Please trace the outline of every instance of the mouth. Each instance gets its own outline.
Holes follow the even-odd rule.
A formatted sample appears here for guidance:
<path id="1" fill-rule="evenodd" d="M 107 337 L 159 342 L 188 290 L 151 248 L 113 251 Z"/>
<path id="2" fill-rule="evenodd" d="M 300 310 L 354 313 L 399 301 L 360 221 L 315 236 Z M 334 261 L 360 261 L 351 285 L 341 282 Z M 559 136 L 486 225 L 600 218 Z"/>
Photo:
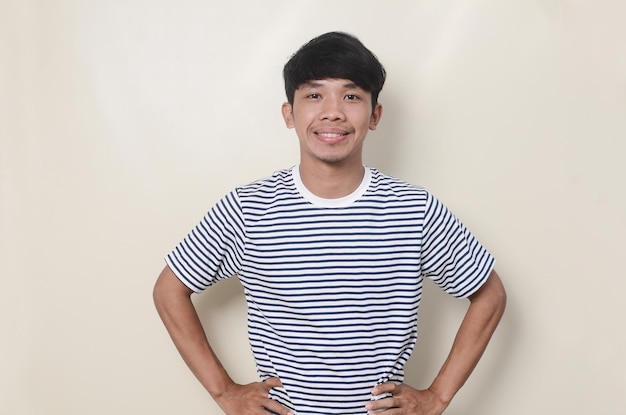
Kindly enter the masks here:
<path id="1" fill-rule="evenodd" d="M 318 131 L 314 132 L 315 136 L 321 140 L 325 142 L 332 143 L 340 141 L 349 135 L 349 132 L 341 130 L 335 130 L 333 131 Z"/>

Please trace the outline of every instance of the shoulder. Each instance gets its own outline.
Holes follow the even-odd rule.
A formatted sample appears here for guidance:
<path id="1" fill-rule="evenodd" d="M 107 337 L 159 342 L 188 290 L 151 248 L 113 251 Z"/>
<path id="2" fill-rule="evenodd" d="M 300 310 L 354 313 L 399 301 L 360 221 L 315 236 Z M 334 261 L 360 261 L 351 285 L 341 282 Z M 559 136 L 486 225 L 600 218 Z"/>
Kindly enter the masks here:
<path id="1" fill-rule="evenodd" d="M 276 171 L 270 176 L 262 178 L 242 186 L 237 187 L 234 191 L 241 203 L 259 203 L 268 204 L 280 200 L 293 198 L 297 196 L 297 192 L 294 185 L 291 168 Z"/>
<path id="2" fill-rule="evenodd" d="M 371 178 L 370 191 L 373 196 L 380 197 L 390 197 L 402 199 L 417 200 L 425 201 L 431 198 L 432 196 L 424 187 L 410 183 L 398 178 L 385 174 L 374 168 L 370 168 L 371 174 Z"/>
<path id="3" fill-rule="evenodd" d="M 291 168 L 274 171 L 275 172 L 270 176 L 258 179 L 250 183 L 243 185 L 237 187 L 236 190 L 240 193 L 247 193 L 254 192 L 260 190 L 270 189 L 279 187 L 284 185 L 291 181 L 292 181 Z"/>

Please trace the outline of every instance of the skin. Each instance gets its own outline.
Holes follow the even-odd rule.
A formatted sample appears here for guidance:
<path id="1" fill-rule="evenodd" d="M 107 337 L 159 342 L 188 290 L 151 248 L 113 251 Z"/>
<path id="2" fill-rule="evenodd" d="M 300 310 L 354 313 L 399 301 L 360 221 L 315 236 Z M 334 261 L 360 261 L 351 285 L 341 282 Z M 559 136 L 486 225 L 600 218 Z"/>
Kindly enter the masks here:
<path id="1" fill-rule="evenodd" d="M 372 395 L 391 393 L 393 397 L 366 403 L 366 409 L 384 415 L 400 415 L 404 414 L 423 415 L 439 415 L 447 408 L 452 399 L 468 378 L 484 352 L 493 333 L 500 320 L 506 306 L 506 293 L 497 272 L 492 271 L 487 280 L 476 293 L 469 297 L 470 304 L 453 343 L 452 349 L 437 376 L 429 388 L 425 390 L 417 390 L 405 384 L 399 385 L 391 383 L 386 383 L 373 388 Z"/>
<path id="2" fill-rule="evenodd" d="M 305 186 L 313 193 L 322 198 L 338 198 L 352 193 L 361 183 L 364 173 L 362 156 L 363 144 L 369 131 L 375 130 L 382 115 L 382 105 L 371 103 L 371 94 L 347 79 L 322 79 L 305 83 L 295 91 L 293 104 L 283 103 L 282 113 L 287 127 L 295 130 L 300 144 L 300 175 Z M 190 297 L 192 293 L 166 266 L 155 283 L 153 296 L 158 312 L 181 355 L 194 374 L 227 415 L 267 415 L 268 411 L 281 415 L 291 415 L 289 409 L 268 398 L 270 388 L 282 386 L 278 377 L 244 385 L 236 384 L 230 377 L 211 348 Z M 391 397 L 365 403 L 365 409 L 381 415 L 440 415 L 470 375 L 483 353 L 504 311 L 506 300 L 505 290 L 497 273 L 493 270 L 484 285 L 469 298 L 469 306 L 449 354 L 439 373 L 427 390 L 417 390 L 405 384 L 386 383 L 372 388 L 372 395 L 391 393 Z"/>
<path id="3" fill-rule="evenodd" d="M 175 275 L 167 265 L 160 274 L 154 287 L 153 296 L 157 310 L 173 341 L 184 360 L 193 373 L 227 415 L 268 415 L 268 410 L 280 415 L 293 415 L 290 410 L 268 397 L 268 393 L 271 388 L 281 386 L 280 380 L 276 378 L 270 378 L 263 382 L 256 382 L 245 385 L 236 384 L 230 377 L 213 351 L 208 341 L 195 308 L 191 300 L 192 291 L 183 284 Z"/>
<path id="4" fill-rule="evenodd" d="M 303 182 L 310 191 L 320 197 L 327 198 L 338 198 L 349 194 L 357 188 L 362 180 L 364 172 L 362 157 L 363 145 L 369 130 L 375 130 L 382 116 L 382 107 L 379 103 L 372 107 L 371 94 L 355 85 L 352 81 L 344 79 L 322 79 L 308 82 L 300 86 L 294 93 L 293 105 L 283 103 L 282 112 L 287 128 L 294 128 L 299 140 L 300 150 L 300 174 Z"/>

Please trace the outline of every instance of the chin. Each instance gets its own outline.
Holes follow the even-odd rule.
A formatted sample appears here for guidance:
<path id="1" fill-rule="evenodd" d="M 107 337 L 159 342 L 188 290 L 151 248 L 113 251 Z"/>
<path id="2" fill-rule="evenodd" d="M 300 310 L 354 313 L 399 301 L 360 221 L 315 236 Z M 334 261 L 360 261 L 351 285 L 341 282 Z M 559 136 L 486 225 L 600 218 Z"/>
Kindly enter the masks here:
<path id="1" fill-rule="evenodd" d="M 327 156 L 323 157 L 320 157 L 317 159 L 325 163 L 330 164 L 336 165 L 341 164 L 347 161 L 349 157 L 343 156 Z"/>

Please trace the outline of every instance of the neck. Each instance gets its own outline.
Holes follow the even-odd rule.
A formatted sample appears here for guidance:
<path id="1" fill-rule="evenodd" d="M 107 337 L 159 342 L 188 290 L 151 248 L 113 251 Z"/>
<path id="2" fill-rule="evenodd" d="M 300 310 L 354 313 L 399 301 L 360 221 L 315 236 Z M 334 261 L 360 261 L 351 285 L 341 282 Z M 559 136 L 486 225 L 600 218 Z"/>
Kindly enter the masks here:
<path id="1" fill-rule="evenodd" d="M 364 168 L 361 162 L 344 164 L 342 163 L 333 164 L 325 163 L 312 164 L 302 161 L 299 168 L 299 171 L 302 182 L 309 191 L 320 198 L 333 199 L 344 197 L 352 193 L 358 188 L 362 181 L 364 176 Z"/>

